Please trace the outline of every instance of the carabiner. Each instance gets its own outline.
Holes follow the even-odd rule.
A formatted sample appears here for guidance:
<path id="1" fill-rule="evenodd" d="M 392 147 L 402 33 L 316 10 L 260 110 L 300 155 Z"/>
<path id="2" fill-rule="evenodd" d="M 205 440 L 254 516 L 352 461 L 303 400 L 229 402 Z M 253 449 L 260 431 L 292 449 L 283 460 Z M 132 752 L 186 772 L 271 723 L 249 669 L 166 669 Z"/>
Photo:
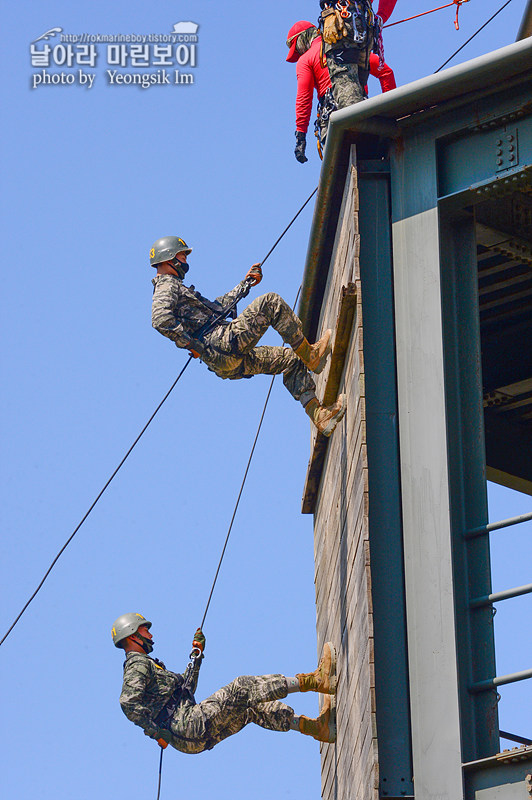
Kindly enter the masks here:
<path id="1" fill-rule="evenodd" d="M 349 0 L 340 0 L 336 4 L 336 8 L 339 12 L 341 17 L 345 19 L 349 18 L 350 14 L 348 8 L 349 4 Z"/>

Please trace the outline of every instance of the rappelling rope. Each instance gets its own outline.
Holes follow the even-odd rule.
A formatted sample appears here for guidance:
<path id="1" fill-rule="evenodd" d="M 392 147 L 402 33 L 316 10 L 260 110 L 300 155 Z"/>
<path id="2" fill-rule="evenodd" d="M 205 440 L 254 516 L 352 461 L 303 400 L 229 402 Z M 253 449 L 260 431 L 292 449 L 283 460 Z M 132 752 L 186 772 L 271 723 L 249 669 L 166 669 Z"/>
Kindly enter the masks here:
<path id="1" fill-rule="evenodd" d="M 503 10 L 507 7 L 512 0 L 507 0 L 507 2 L 492 15 L 466 42 L 457 50 L 436 70 L 434 74 L 435 74 L 445 67 L 472 39 L 479 33 Z"/>
<path id="2" fill-rule="evenodd" d="M 243 478 L 240 488 L 235 506 L 218 565 L 208 599 L 200 627 L 201 629 L 204 624 L 222 563 L 230 536 L 233 524 L 247 477 L 258 439 L 271 393 L 276 376 L 274 375 L 271 381 L 262 412 Z M 300 287 L 297 293 L 293 308 L 296 306 L 301 289 Z"/>
<path id="3" fill-rule="evenodd" d="M 161 747 L 160 754 L 159 766 L 158 781 L 158 787 L 157 796 L 156 800 L 160 799 L 161 784 L 162 776 L 162 765 L 164 749 L 162 748 Z"/>
<path id="4" fill-rule="evenodd" d="M 264 418 L 266 410 L 274 383 L 275 376 L 273 376 L 266 398 L 248 461 L 240 488 L 235 506 L 218 565 L 208 599 L 201 623 L 199 627 L 203 628 L 214 590 L 230 536 L 233 524 L 247 477 Z M 292 220 L 279 237 L 261 262 L 262 266 L 291 226 L 317 191 L 319 187 L 316 187 L 307 200 L 297 213 Z M 301 288 L 299 287 L 293 307 L 294 309 L 296 305 Z"/>
<path id="5" fill-rule="evenodd" d="M 138 442 L 160 409 L 171 393 L 190 362 L 192 357 L 191 355 L 174 382 L 161 401 L 145 425 L 97 496 L 79 523 L 53 560 L 36 589 L 24 606 L 6 633 L 0 641 L 0 645 L 2 645 L 42 587 L 47 578 L 60 557 L 90 514 L 114 478 L 123 465 Z"/>
<path id="6" fill-rule="evenodd" d="M 42 587 L 57 562 L 76 534 L 82 526 L 100 499 L 123 465 L 177 384 L 193 357 L 191 354 L 179 374 L 156 408 L 120 462 L 74 530 L 56 555 L 37 587 L 0 641 L 0 646 L 2 645 L 23 615 Z M 264 263 L 299 216 L 317 191 L 317 186 L 283 231 L 260 264 Z"/>
<path id="7" fill-rule="evenodd" d="M 244 474 L 231 519 L 217 568 L 201 623 L 199 627 L 203 628 L 214 590 L 225 553 L 242 494 L 256 446 L 275 379 L 273 375 L 266 398 L 250 454 Z M 317 186 L 291 221 L 278 238 L 272 247 L 260 263 L 263 265 L 275 248 L 317 191 Z M 294 309 L 296 305 L 301 288 L 299 287 L 293 307 Z"/>
<path id="8" fill-rule="evenodd" d="M 459 30 L 458 15 L 460 6 L 464 3 L 470 0 L 451 0 L 453 1 L 446 4 L 401 20 L 384 25 L 383 29 L 408 21 L 412 20 L 437 11 L 446 8 L 456 5 L 457 9 L 456 8 L 455 26 L 456 30 Z"/>

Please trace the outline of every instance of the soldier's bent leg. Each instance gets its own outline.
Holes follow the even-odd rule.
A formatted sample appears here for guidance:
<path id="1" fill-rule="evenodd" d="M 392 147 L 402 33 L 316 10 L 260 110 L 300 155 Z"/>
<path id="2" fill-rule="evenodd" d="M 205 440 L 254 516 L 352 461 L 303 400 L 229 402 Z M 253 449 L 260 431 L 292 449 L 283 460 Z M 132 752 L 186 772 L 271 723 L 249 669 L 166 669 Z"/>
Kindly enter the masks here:
<path id="1" fill-rule="evenodd" d="M 261 346 L 253 349 L 243 357 L 243 374 L 247 376 L 259 374 L 268 374 L 272 375 L 283 373 L 283 380 L 284 384 L 293 397 L 304 406 L 315 396 L 315 383 L 311 373 L 292 349 L 268 346 Z"/>
<path id="2" fill-rule="evenodd" d="M 292 347 L 298 347 L 303 337 L 301 321 L 282 297 L 275 293 L 270 292 L 253 300 L 247 308 L 232 322 L 225 329 L 223 339 L 230 337 L 235 348 L 241 353 L 247 353 L 255 346 L 268 329 L 272 327 L 281 335 L 282 339 Z"/>
<path id="3" fill-rule="evenodd" d="M 209 749 L 217 743 L 239 731 L 250 722 L 255 720 L 256 713 L 254 709 L 260 705 L 287 697 L 287 681 L 283 675 L 267 675 L 265 676 L 241 676 L 189 710 L 186 718 L 182 718 L 178 726 L 177 713 L 172 720 L 172 733 L 185 741 L 197 739 L 202 741 L 205 749 Z M 279 704 L 282 708 L 269 710 L 263 721 L 277 725 L 274 730 L 289 730 L 290 722 L 293 717 L 293 710 L 283 704 Z M 273 719 L 277 713 L 277 722 Z"/>
<path id="4" fill-rule="evenodd" d="M 266 729 L 283 732 L 290 730 L 292 722 L 294 718 L 294 710 L 289 706 L 278 701 L 270 701 L 257 704 L 249 709 L 248 720 Z"/>

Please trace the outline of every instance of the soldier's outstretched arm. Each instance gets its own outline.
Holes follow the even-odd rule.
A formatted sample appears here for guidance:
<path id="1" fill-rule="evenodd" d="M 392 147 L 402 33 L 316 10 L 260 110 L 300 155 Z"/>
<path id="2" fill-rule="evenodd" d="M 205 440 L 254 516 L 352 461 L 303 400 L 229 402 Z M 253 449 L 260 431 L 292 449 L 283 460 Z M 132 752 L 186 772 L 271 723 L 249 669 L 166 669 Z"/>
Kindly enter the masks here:
<path id="1" fill-rule="evenodd" d="M 192 645 L 192 652 L 199 651 L 199 656 L 194 658 L 192 671 L 191 672 L 189 687 L 193 694 L 195 693 L 198 684 L 199 674 L 204 655 L 203 654 L 206 642 L 205 636 L 199 627 L 194 634 Z"/>
<path id="2" fill-rule="evenodd" d="M 241 298 L 247 296 L 250 290 L 250 286 L 245 279 L 238 283 L 232 290 L 223 295 L 216 298 L 215 301 L 224 307 L 228 306 L 240 293 Z"/>

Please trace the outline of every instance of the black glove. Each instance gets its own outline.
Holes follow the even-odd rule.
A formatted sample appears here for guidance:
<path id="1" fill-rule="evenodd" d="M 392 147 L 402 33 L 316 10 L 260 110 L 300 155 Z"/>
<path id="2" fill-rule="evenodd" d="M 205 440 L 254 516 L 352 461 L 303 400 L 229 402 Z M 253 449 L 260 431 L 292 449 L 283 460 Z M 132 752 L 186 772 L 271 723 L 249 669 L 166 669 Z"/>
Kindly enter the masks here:
<path id="1" fill-rule="evenodd" d="M 297 131 L 295 132 L 296 140 L 296 146 L 294 151 L 297 162 L 304 163 L 308 161 L 307 157 L 305 156 L 306 142 L 306 134 L 303 132 Z"/>

